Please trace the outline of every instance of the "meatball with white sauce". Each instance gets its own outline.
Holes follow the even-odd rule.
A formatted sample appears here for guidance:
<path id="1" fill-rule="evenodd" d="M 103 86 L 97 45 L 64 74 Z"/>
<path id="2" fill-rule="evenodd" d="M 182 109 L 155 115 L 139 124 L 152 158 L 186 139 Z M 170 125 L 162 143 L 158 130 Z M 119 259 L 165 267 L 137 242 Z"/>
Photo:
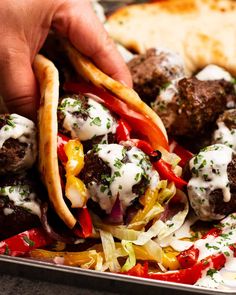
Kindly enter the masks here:
<path id="1" fill-rule="evenodd" d="M 217 125 L 218 127 L 215 131 L 213 135 L 213 141 L 216 143 L 221 143 L 226 145 L 230 147 L 236 152 L 236 109 L 232 109 L 226 111 L 221 115 L 217 121 Z"/>
<path id="2" fill-rule="evenodd" d="M 110 142 L 109 138 L 114 136 L 116 129 L 117 125 L 116 120 L 109 110 L 88 95 L 69 95 L 61 98 L 58 108 L 58 116 L 59 132 L 73 139 L 77 138 L 82 141 L 90 141 L 95 139 L 99 137 L 99 143 L 108 143 Z"/>
<path id="3" fill-rule="evenodd" d="M 201 220 L 208 221 L 221 219 L 230 213 L 234 212 L 236 209 L 236 156 L 231 148 L 222 144 L 215 144 L 200 151 L 196 156 L 192 158 L 189 164 L 190 170 L 192 176 L 188 183 L 187 187 L 190 203 L 195 212 Z"/>
<path id="4" fill-rule="evenodd" d="M 117 144 L 99 144 L 92 150 L 87 153 L 85 157 L 85 164 L 80 176 L 88 188 L 90 196 L 94 202 L 97 202 L 104 211 L 109 215 L 118 196 L 123 212 L 132 204 L 134 200 L 143 195 L 146 191 L 148 187 L 156 187 L 159 180 L 159 176 L 156 170 L 154 170 L 148 156 L 139 149 L 135 147 L 127 147 Z"/>
<path id="5" fill-rule="evenodd" d="M 32 167 L 35 162 L 37 155 L 37 149 L 36 128 L 34 123 L 30 120 L 26 118 L 16 114 L 4 114 L 0 116 L 0 174 L 13 173 L 17 173 L 28 169 Z"/>

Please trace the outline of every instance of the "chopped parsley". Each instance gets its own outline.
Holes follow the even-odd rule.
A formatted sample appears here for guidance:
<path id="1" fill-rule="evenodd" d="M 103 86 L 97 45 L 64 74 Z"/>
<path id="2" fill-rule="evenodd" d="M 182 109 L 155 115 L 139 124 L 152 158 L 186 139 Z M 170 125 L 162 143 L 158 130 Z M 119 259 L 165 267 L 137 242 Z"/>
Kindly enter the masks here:
<path id="1" fill-rule="evenodd" d="M 121 168 L 123 164 L 121 160 L 117 158 L 115 160 L 114 167 L 118 168 L 119 170 Z"/>
<path id="2" fill-rule="evenodd" d="M 31 247 L 33 247 L 35 244 L 35 242 L 31 240 L 26 236 L 23 236 L 23 240 Z"/>
<path id="3" fill-rule="evenodd" d="M 213 277 L 213 275 L 218 271 L 214 268 L 210 268 L 207 272 L 207 276 Z"/>
<path id="4" fill-rule="evenodd" d="M 99 117 L 95 117 L 90 123 L 90 126 L 94 125 L 99 126 L 101 126 L 101 119 Z"/>
<path id="5" fill-rule="evenodd" d="M 13 121 L 12 119 L 8 119 L 6 120 L 7 124 L 8 125 L 14 128 L 16 125 Z"/>

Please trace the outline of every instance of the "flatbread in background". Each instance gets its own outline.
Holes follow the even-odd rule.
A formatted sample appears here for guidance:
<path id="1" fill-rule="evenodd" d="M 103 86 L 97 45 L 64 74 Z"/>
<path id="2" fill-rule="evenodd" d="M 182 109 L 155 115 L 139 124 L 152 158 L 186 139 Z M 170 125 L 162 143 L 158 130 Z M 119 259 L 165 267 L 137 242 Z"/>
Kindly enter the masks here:
<path id="1" fill-rule="evenodd" d="M 209 64 L 216 64 L 225 68 L 236 76 L 236 1 L 230 0 L 167 0 L 154 3 L 140 4 L 132 5 L 121 8 L 110 16 L 107 23 L 107 28 L 110 35 L 117 41 L 126 47 L 134 50 L 139 53 L 145 52 L 147 48 L 156 47 L 169 49 L 179 53 L 183 58 L 185 65 L 186 74 L 190 75 Z"/>

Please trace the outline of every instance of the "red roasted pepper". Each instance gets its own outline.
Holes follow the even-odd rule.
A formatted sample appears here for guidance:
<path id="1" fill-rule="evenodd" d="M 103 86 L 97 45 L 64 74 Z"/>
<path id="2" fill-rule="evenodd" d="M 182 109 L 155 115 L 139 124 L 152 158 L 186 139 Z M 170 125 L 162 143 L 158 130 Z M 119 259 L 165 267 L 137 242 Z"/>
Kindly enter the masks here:
<path id="1" fill-rule="evenodd" d="M 189 161 L 193 156 L 193 154 L 189 151 L 180 145 L 176 142 L 175 141 L 171 141 L 170 146 L 170 151 L 174 153 L 178 156 L 179 156 L 181 160 L 180 159 L 179 165 L 182 167 L 184 167 Z"/>
<path id="2" fill-rule="evenodd" d="M 177 259 L 182 268 L 187 268 L 191 267 L 196 264 L 199 256 L 199 249 L 198 249 L 193 246 L 192 245 L 189 249 L 182 251 L 178 256 L 177 254 Z"/>
<path id="3" fill-rule="evenodd" d="M 74 232 L 77 236 L 84 238 L 91 236 L 92 230 L 92 222 L 91 217 L 87 208 L 85 207 L 81 208 L 78 208 L 77 214 L 76 219 L 77 217 L 78 223 L 75 227 Z"/>
<path id="4" fill-rule="evenodd" d="M 52 243 L 52 241 L 46 234 L 42 228 L 34 228 L 29 230 L 28 230 L 11 237 L 0 242 L 0 254 L 3 254 L 11 256 L 22 256 L 26 254 L 30 251 L 37 248 L 43 247 L 51 243 Z"/>
<path id="5" fill-rule="evenodd" d="M 148 273 L 147 265 L 142 266 L 141 264 L 138 264 L 124 274 L 127 274 L 133 276 L 165 281 L 173 282 L 192 285 L 196 283 L 202 276 L 204 270 L 212 268 L 219 270 L 225 265 L 226 259 L 225 255 L 222 253 L 213 255 L 197 263 L 191 267 L 186 269 L 182 269 L 177 271 L 171 271 L 164 273 Z"/>
<path id="6" fill-rule="evenodd" d="M 199 252 L 199 250 L 193 246 L 192 246 L 188 249 L 181 252 L 177 257 L 178 261 L 180 264 L 182 268 L 188 268 L 192 266 L 198 262 Z M 213 228 L 207 232 L 201 239 L 205 239 L 210 236 L 218 237 L 221 233 L 222 231 L 218 228 Z"/>
<path id="7" fill-rule="evenodd" d="M 159 127 L 155 124 L 147 117 L 134 110 L 129 108 L 127 104 L 106 91 L 102 88 L 99 88 L 91 84 L 85 83 L 66 83 L 63 88 L 67 91 L 78 94 L 82 93 L 83 94 L 90 93 L 96 95 L 99 101 L 110 110 L 119 115 L 120 117 L 128 122 L 134 131 L 139 133 L 148 138 L 154 149 L 163 148 L 169 150 L 168 142 L 165 136 Z"/>
<path id="8" fill-rule="evenodd" d="M 174 182 L 177 188 L 181 189 L 188 184 L 187 183 L 187 182 L 180 177 L 175 175 L 171 168 L 171 165 L 167 163 L 161 159 L 158 161 L 153 163 L 154 166 L 158 171 L 160 175 L 161 179 L 166 179 L 170 181 L 170 182 Z"/>
<path id="9" fill-rule="evenodd" d="M 187 185 L 187 182 L 178 176 L 176 176 L 172 170 L 171 165 L 165 162 L 164 160 L 160 159 L 158 160 L 153 162 L 154 167 L 156 168 L 160 175 L 161 179 L 166 179 L 170 181 L 175 183 L 176 187 L 180 189 L 184 187 L 183 186 Z M 145 141 L 137 139 L 131 139 L 130 141 L 135 144 L 135 146 L 142 150 L 143 152 L 152 157 L 155 156 L 155 150 L 154 152 L 150 144 Z"/>
<path id="10" fill-rule="evenodd" d="M 57 150 L 58 156 L 61 162 L 64 164 L 66 163 L 68 159 L 65 152 L 64 148 L 65 144 L 69 141 L 69 138 L 63 135 L 58 133 L 57 140 Z"/>
<path id="11" fill-rule="evenodd" d="M 121 119 L 119 121 L 118 119 L 118 124 L 116 130 L 116 135 L 117 141 L 118 143 L 122 141 L 127 141 L 131 138 L 130 137 L 131 128 L 127 122 Z"/>

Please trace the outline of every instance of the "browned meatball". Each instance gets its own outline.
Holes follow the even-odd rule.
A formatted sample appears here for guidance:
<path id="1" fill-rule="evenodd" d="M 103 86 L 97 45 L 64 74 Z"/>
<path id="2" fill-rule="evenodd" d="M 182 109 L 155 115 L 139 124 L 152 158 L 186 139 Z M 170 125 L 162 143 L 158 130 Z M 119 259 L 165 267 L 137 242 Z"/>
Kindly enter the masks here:
<path id="1" fill-rule="evenodd" d="M 236 152 L 236 109 L 226 110 L 222 115 L 220 115 L 217 121 L 217 125 L 218 127 L 215 131 L 213 135 L 213 142 L 216 143 L 220 143 L 225 144 L 230 147 Z"/>
<path id="2" fill-rule="evenodd" d="M 224 86 L 225 81 L 221 80 L 213 81 L 201 81 L 194 77 L 192 78 L 185 78 L 178 81 L 168 87 L 165 91 L 161 93 L 153 107 L 154 109 L 162 119 L 169 133 L 173 136 L 181 136 L 194 137 L 198 135 L 204 134 L 205 130 L 209 128 L 215 121 L 220 113 L 225 109 L 227 96 Z"/>
<path id="3" fill-rule="evenodd" d="M 132 76 L 134 88 L 135 90 L 145 102 L 150 103 L 155 100 L 161 88 L 171 81 L 184 76 L 184 69 L 180 57 L 176 54 L 168 51 L 164 51 L 153 48 L 147 50 L 147 52 L 139 55 L 133 58 L 128 64 Z"/>
<path id="4" fill-rule="evenodd" d="M 236 156 L 231 148 L 225 145 L 219 144 L 210 146 L 203 150 L 190 161 L 190 170 L 192 175 L 187 185 L 190 203 L 195 212 L 201 220 L 210 221 L 224 218 L 228 214 L 236 211 Z"/>
<path id="5" fill-rule="evenodd" d="M 15 173 L 23 170 L 28 169 L 33 165 L 36 159 L 37 153 L 36 130 L 35 126 L 33 122 L 21 116 L 14 114 L 4 114 L 0 116 L 0 174 L 11 173 Z"/>
<path id="6" fill-rule="evenodd" d="M 2 176 L 0 180 L 0 229 L 1 227 L 0 236 L 0 240 L 14 235 L 21 232 L 39 225 L 40 223 L 41 212 L 40 203 L 38 196 L 38 190 L 35 183 L 30 180 L 29 177 L 24 174 L 19 175 Z"/>

